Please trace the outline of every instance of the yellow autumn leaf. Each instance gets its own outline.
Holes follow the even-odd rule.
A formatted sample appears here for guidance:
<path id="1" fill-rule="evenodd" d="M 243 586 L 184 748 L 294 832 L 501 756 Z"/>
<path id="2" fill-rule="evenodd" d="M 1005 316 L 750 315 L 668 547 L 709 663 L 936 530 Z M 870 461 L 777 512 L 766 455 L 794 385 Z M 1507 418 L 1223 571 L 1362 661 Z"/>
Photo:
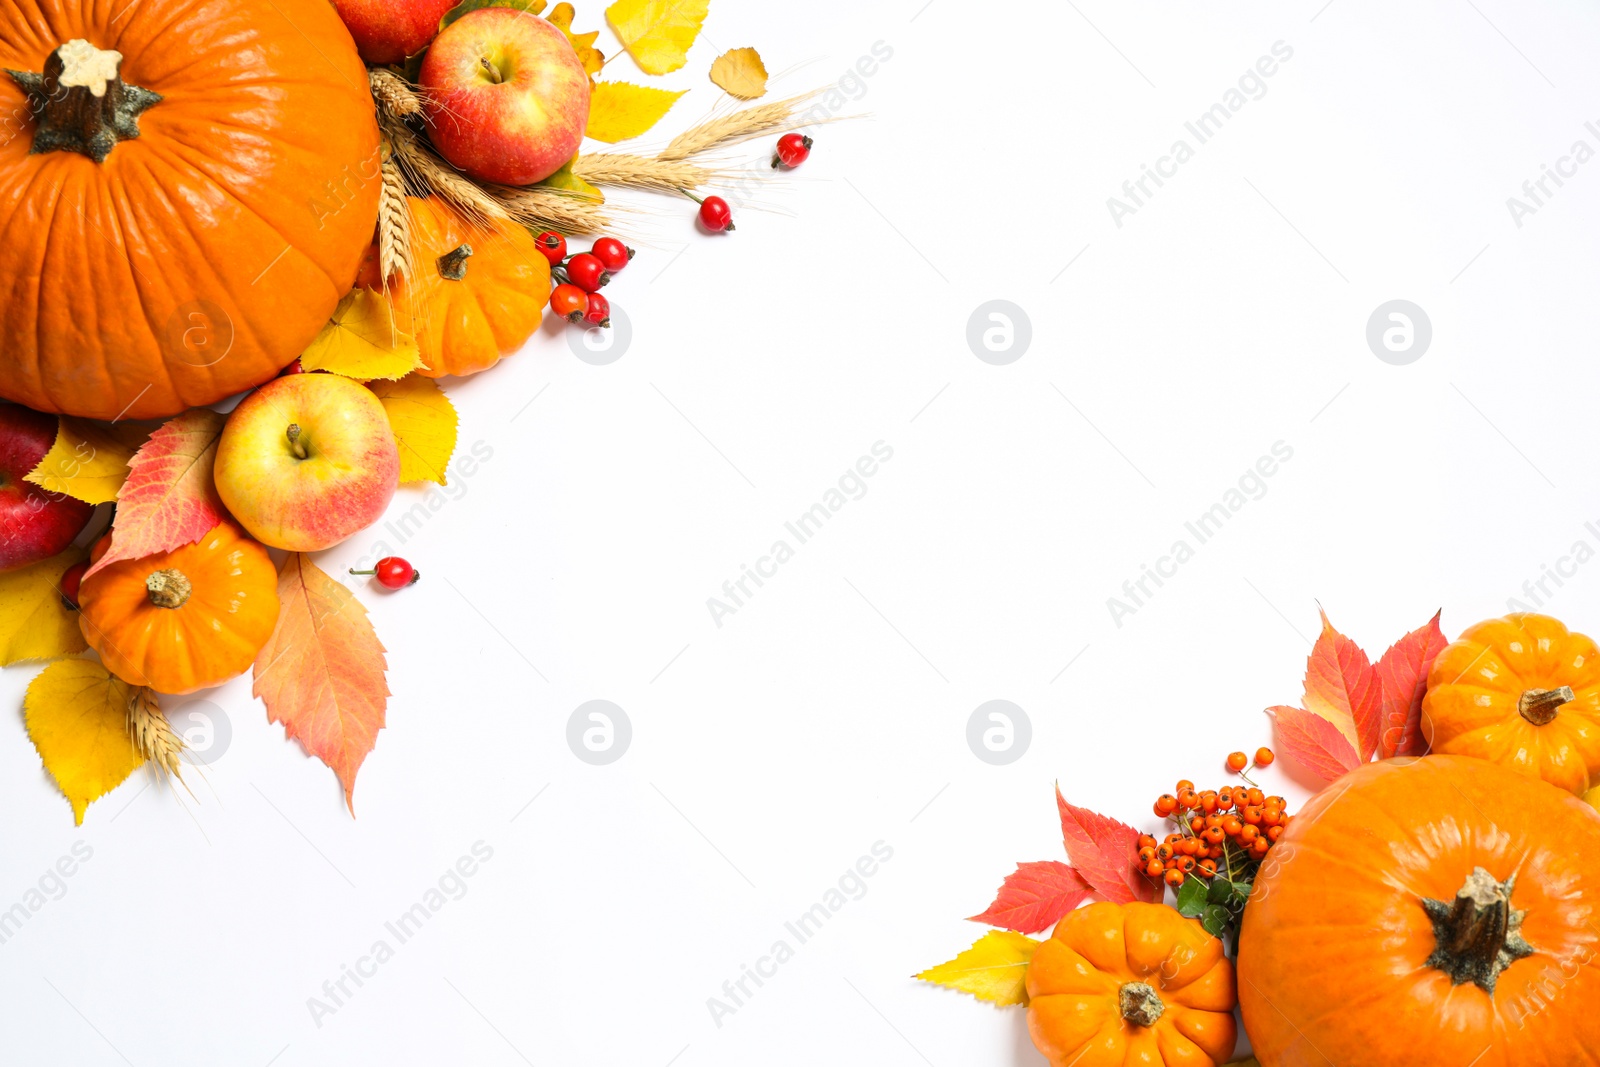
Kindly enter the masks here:
<path id="1" fill-rule="evenodd" d="M 653 75 L 665 74 L 682 67 L 708 13 L 708 0 L 617 0 L 606 9 L 606 17 L 624 47 L 644 72 Z"/>
<path id="2" fill-rule="evenodd" d="M 574 34 L 571 30 L 571 23 L 575 13 L 572 4 L 563 2 L 557 5 L 546 19 L 561 30 L 573 47 L 586 72 L 592 77 L 599 73 L 604 63 L 604 54 L 593 46 L 599 34 L 598 30 L 582 34 Z"/>
<path id="3" fill-rule="evenodd" d="M 600 189 L 573 172 L 579 157 L 575 155 L 554 172 L 535 185 L 539 187 L 561 190 L 593 201 L 597 204 L 604 202 L 604 195 Z"/>
<path id="4" fill-rule="evenodd" d="M 401 482 L 432 481 L 442 485 L 446 484 L 446 469 L 457 442 L 458 417 L 452 403 L 434 380 L 417 374 L 411 374 L 397 381 L 374 382 L 371 386 L 386 411 L 399 449 Z"/>
<path id="5" fill-rule="evenodd" d="M 920 980 L 971 994 L 978 999 L 1001 1005 L 1021 1005 L 1027 1003 L 1025 984 L 1027 969 L 1039 942 L 1014 931 L 990 931 L 954 959 L 915 975 Z"/>
<path id="6" fill-rule="evenodd" d="M 359 287 L 342 299 L 329 321 L 300 357 L 304 371 L 324 370 L 361 380 L 399 379 L 422 365 L 418 346 L 413 336 L 399 331 L 395 326 L 388 300 L 375 290 Z"/>
<path id="7" fill-rule="evenodd" d="M 114 789 L 145 761 L 130 738 L 127 722 L 132 686 L 112 676 L 100 662 L 88 659 L 67 659 L 50 664 L 35 678 L 26 691 L 24 705 L 27 731 L 45 766 L 72 805 L 76 824 L 81 826 L 87 805 Z"/>
<path id="8" fill-rule="evenodd" d="M 612 143 L 640 136 L 660 120 L 683 93 L 636 85 L 624 82 L 599 82 L 593 86 L 586 135 L 595 140 Z"/>
<path id="9" fill-rule="evenodd" d="M 0 574 L 0 666 L 8 666 L 19 661 L 55 659 L 81 652 L 87 647 L 79 626 L 77 613 L 67 607 L 62 600 L 59 587 L 62 574 L 70 566 L 87 558 L 87 548 L 73 546 L 56 556 L 20 569 Z"/>
<path id="10" fill-rule="evenodd" d="M 768 74 L 759 53 L 753 48 L 746 47 L 733 49 L 718 57 L 711 66 L 709 75 L 712 82 L 733 96 L 743 99 L 756 99 L 766 92 Z"/>
<path id="11" fill-rule="evenodd" d="M 25 479 L 50 492 L 63 494 L 93 504 L 105 503 L 116 499 L 117 493 L 129 472 L 129 459 L 148 436 L 153 424 L 148 422 L 104 423 L 64 416 L 59 420 L 58 432 L 52 447 Z"/>

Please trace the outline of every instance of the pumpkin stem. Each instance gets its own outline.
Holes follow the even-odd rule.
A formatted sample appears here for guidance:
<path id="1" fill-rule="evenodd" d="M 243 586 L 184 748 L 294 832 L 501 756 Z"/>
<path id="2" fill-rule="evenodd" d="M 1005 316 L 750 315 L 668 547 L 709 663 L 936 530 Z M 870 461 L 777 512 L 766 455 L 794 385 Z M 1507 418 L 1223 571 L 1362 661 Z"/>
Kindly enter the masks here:
<path id="1" fill-rule="evenodd" d="M 149 601 L 157 607 L 175 609 L 182 606 L 192 595 L 192 583 L 182 572 L 175 569 L 166 569 L 153 572 L 146 578 L 146 588 Z"/>
<path id="2" fill-rule="evenodd" d="M 1575 699 L 1575 694 L 1569 686 L 1562 686 L 1555 689 L 1545 690 L 1537 689 L 1524 691 L 1519 698 L 1518 709 L 1522 717 L 1534 725 L 1541 726 L 1548 724 L 1556 717 L 1560 706 Z"/>
<path id="3" fill-rule="evenodd" d="M 1436 948 L 1425 963 L 1446 973 L 1456 985 L 1472 982 L 1491 995 L 1501 972 L 1513 962 L 1532 954 L 1536 950 L 1519 934 L 1525 913 L 1511 909 L 1510 902 L 1515 876 L 1500 884 L 1485 868 L 1475 867 L 1451 903 L 1424 897 L 1422 903 L 1434 926 Z"/>
<path id="4" fill-rule="evenodd" d="M 1141 1027 L 1152 1027 L 1165 1011 L 1165 1006 L 1155 989 L 1146 983 L 1138 982 L 1129 982 L 1121 986 L 1119 992 L 1119 1004 L 1122 1018 Z"/>
<path id="5" fill-rule="evenodd" d="M 466 260 L 474 254 L 470 244 L 463 244 L 438 258 L 438 271 L 445 280 L 459 281 L 464 278 L 467 267 Z"/>
<path id="6" fill-rule="evenodd" d="M 287 427 L 286 434 L 291 450 L 297 459 L 308 459 L 308 452 L 305 446 L 300 440 L 302 431 L 298 424 L 292 423 Z"/>
<path id="7" fill-rule="evenodd" d="M 101 164 L 118 142 L 139 137 L 138 115 L 163 98 L 158 93 L 123 82 L 119 74 L 122 53 L 97 48 L 81 37 L 62 44 L 46 58 L 42 73 L 9 70 L 5 71 L 22 88 L 37 119 L 31 150 L 34 154 L 60 150 L 78 152 Z"/>

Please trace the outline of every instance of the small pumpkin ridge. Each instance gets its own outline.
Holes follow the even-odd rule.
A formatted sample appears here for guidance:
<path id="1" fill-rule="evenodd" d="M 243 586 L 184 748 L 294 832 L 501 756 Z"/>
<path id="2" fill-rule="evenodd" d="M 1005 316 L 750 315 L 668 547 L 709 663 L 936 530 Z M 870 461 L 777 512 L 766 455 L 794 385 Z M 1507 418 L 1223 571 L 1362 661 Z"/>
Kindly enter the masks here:
<path id="1" fill-rule="evenodd" d="M 149 602 L 158 607 L 174 609 L 181 607 L 192 595 L 192 583 L 182 572 L 175 569 L 163 569 L 151 573 L 145 581 Z"/>
<path id="2" fill-rule="evenodd" d="M 1130 982 L 1122 985 L 1119 991 L 1119 1008 L 1124 1019 L 1141 1027 L 1151 1027 L 1159 1020 L 1165 1010 L 1165 1005 L 1154 988 L 1144 982 Z"/>

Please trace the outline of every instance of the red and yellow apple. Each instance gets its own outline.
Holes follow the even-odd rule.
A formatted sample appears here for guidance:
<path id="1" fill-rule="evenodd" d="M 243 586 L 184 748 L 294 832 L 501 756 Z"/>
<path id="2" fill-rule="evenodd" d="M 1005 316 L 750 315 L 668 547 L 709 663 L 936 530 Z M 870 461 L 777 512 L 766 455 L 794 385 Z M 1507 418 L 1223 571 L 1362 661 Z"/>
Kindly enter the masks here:
<path id="1" fill-rule="evenodd" d="M 572 46 L 558 27 L 530 13 L 510 8 L 482 8 L 464 15 L 442 31 L 429 48 L 418 76 L 434 146 L 458 169 L 479 180 L 519 186 L 538 182 L 556 171 L 576 153 L 586 130 L 590 101 L 590 82 Z"/>
<path id="2" fill-rule="evenodd" d="M 353 380 L 334 374 L 304 373 L 272 379 L 245 398 L 228 417 L 216 451 L 214 477 L 221 501 L 254 538 L 270 546 L 293 551 L 315 551 L 335 545 L 380 518 L 397 488 L 399 469 L 397 446 L 383 406 L 370 390 Z"/>
<path id="3" fill-rule="evenodd" d="M 438 32 L 441 18 L 457 4 L 459 0 L 332 0 L 334 7 L 355 41 L 360 58 L 368 64 L 397 64 L 420 52 Z"/>
<path id="4" fill-rule="evenodd" d="M 15 404 L 0 405 L 0 572 L 18 569 L 49 558 L 63 551 L 83 529 L 93 513 L 92 505 L 60 493 L 51 492 L 23 479 L 34 469 L 54 445 L 58 427 L 57 416 L 39 413 Z"/>

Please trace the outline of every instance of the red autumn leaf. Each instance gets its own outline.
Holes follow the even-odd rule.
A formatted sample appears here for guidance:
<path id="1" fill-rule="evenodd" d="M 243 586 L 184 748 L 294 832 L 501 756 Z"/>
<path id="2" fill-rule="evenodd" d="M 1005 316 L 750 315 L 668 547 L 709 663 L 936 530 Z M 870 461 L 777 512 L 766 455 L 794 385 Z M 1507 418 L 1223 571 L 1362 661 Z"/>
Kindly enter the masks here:
<path id="1" fill-rule="evenodd" d="M 1435 658 L 1448 642 L 1439 626 L 1440 612 L 1427 623 L 1403 637 L 1384 653 L 1376 667 L 1381 691 L 1381 720 L 1383 724 L 1379 750 L 1380 757 L 1423 755 L 1427 747 L 1421 728 L 1421 709 L 1429 672 Z"/>
<path id="2" fill-rule="evenodd" d="M 1019 864 L 1014 872 L 1006 878 L 995 899 L 982 914 L 970 917 L 970 921 L 980 922 L 1023 933 L 1035 933 L 1050 927 L 1075 908 L 1092 892 L 1091 887 L 1076 870 L 1066 864 L 1053 860 Z"/>
<path id="3" fill-rule="evenodd" d="M 213 410 L 197 408 L 176 416 L 155 430 L 128 462 L 129 472 L 118 493 L 110 547 L 83 577 L 87 577 L 115 561 L 141 558 L 196 542 L 223 520 L 224 511 L 213 482 L 213 464 L 216 446 L 226 418 Z"/>
<path id="4" fill-rule="evenodd" d="M 1065 848 L 1072 865 L 1093 890 L 1108 900 L 1118 904 L 1138 900 L 1153 902 L 1160 896 L 1161 888 L 1133 869 L 1138 847 L 1138 832 L 1127 825 L 1084 808 L 1075 807 L 1064 800 L 1058 787 L 1056 791 Z"/>
<path id="5" fill-rule="evenodd" d="M 1332 781 L 1363 763 L 1345 735 L 1333 723 L 1309 711 L 1287 706 L 1277 706 L 1267 710 L 1275 716 L 1278 751 L 1325 780 Z"/>
<path id="6" fill-rule="evenodd" d="M 1303 701 L 1304 709 L 1334 725 L 1359 752 L 1363 762 L 1371 759 L 1378 749 L 1382 725 L 1380 684 L 1366 654 L 1350 639 L 1334 629 L 1323 612 L 1322 630 L 1307 661 Z"/>
<path id="7" fill-rule="evenodd" d="M 375 634 L 364 607 L 345 587 L 315 566 L 304 554 L 289 554 L 278 577 L 280 612 L 275 630 L 255 660 L 253 693 L 264 700 L 270 721 L 283 723 L 287 737 L 297 738 L 306 750 L 333 768 L 344 788 L 346 802 L 353 816 L 353 788 L 356 774 L 385 722 L 387 696 L 385 651 Z"/>

